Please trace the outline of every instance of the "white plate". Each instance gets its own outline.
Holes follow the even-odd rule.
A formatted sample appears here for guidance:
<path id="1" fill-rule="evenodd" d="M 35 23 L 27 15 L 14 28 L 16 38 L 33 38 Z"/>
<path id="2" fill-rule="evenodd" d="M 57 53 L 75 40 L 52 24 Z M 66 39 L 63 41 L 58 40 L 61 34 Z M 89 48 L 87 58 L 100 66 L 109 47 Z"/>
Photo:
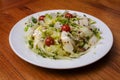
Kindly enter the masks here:
<path id="1" fill-rule="evenodd" d="M 81 12 L 80 12 L 69 10 L 71 14 L 72 13 L 77 13 L 77 14 L 82 16 L 83 14 L 88 15 L 86 16 L 96 21 L 97 22 L 96 26 L 99 28 L 102 33 L 101 36 L 103 37 L 96 46 L 97 47 L 92 48 L 89 52 L 82 56 L 78 58 L 70 60 L 55 60 L 41 57 L 41 56 L 36 54 L 27 47 L 25 42 L 24 35 L 25 34 L 24 29 L 24 25 L 27 20 L 32 16 L 37 17 L 41 15 L 43 15 L 47 13 L 56 12 L 63 12 L 66 10 L 49 10 L 47 11 L 39 12 L 28 16 L 24 18 L 15 24 L 10 33 L 9 38 L 10 45 L 13 50 L 19 57 L 28 62 L 35 65 L 42 67 L 54 69 L 69 69 L 73 68 L 82 67 L 95 62 L 105 56 L 111 48 L 113 43 L 113 37 L 111 32 L 107 25 L 103 22 L 97 18 L 85 13 Z"/>

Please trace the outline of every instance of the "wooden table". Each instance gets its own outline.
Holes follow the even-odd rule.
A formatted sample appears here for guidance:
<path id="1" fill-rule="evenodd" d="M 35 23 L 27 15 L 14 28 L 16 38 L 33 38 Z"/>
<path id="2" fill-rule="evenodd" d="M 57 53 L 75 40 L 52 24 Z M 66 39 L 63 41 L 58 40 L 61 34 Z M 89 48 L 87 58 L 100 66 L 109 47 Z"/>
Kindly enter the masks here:
<path id="1" fill-rule="evenodd" d="M 0 0 L 0 80 L 120 80 L 120 0 Z M 66 9 L 75 10 L 87 13 L 92 15 L 100 19 L 106 23 L 112 31 L 113 33 L 114 39 L 114 43 L 112 48 L 106 56 L 97 62 L 82 68 L 75 69 L 69 70 L 56 70 L 46 69 L 39 67 L 33 65 L 26 62 L 21 59 L 14 53 L 9 44 L 9 32 L 16 22 L 30 14 L 41 11 L 46 10 L 50 10 L 53 9 Z"/>

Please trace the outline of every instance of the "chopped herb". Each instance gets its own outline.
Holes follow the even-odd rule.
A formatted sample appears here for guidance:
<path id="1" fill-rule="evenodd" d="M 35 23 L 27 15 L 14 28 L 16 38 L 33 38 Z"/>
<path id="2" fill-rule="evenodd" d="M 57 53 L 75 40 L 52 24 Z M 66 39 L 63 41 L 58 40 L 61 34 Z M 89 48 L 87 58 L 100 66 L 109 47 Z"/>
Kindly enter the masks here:
<path id="1" fill-rule="evenodd" d="M 29 28 L 27 25 L 24 29 L 25 32 L 27 32 Z"/>
<path id="2" fill-rule="evenodd" d="M 33 48 L 33 40 L 28 40 L 28 44 L 31 46 L 28 47 Z"/>
<path id="3" fill-rule="evenodd" d="M 33 17 L 32 16 L 32 21 L 33 23 L 37 23 L 37 19 Z"/>
<path id="4" fill-rule="evenodd" d="M 99 29 L 95 28 L 93 31 L 93 32 L 98 39 L 101 39 L 100 33 Z"/>

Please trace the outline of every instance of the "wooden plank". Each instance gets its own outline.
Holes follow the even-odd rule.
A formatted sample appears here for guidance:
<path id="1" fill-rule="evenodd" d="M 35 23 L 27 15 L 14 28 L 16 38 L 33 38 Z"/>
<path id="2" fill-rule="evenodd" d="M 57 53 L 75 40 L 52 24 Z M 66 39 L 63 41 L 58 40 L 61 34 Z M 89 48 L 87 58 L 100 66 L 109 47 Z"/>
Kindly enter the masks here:
<path id="1" fill-rule="evenodd" d="M 1 52 L 0 54 L 0 80 L 14 80 L 12 79 L 20 80 L 24 80 L 24 77 L 18 72 L 17 71 L 15 67 L 14 69 L 14 67 L 2 54 Z"/>
<path id="2" fill-rule="evenodd" d="M 70 1 L 64 0 L 56 0 L 52 1 L 48 0 L 20 0 L 22 1 L 16 0 L 1 0 L 0 3 L 0 50 L 0 80 L 46 80 L 119 80 L 120 78 L 120 51 L 120 40 L 119 38 L 120 34 L 120 30 L 119 26 L 120 20 L 119 21 L 120 15 L 120 8 L 119 3 L 120 5 L 120 0 L 73 0 L 68 0 Z M 112 31 L 114 36 L 114 44 L 112 48 L 106 56 L 100 60 L 95 63 L 85 67 L 76 69 L 68 70 L 53 70 L 41 68 L 28 63 L 19 58 L 12 50 L 10 47 L 8 39 L 9 39 L 9 33 L 11 29 L 14 25 L 17 22 L 21 19 L 33 13 L 45 10 L 50 10 L 52 9 L 68 9 L 80 11 L 85 12 L 92 15 L 97 17 L 104 21 L 109 27 Z"/>

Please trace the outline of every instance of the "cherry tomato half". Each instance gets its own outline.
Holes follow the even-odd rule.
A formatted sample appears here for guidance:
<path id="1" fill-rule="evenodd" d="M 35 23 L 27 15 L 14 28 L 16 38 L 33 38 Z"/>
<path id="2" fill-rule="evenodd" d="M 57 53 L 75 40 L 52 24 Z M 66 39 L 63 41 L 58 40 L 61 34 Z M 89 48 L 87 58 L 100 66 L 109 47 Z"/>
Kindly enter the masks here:
<path id="1" fill-rule="evenodd" d="M 42 20 L 44 20 L 45 16 L 43 15 L 39 17 L 39 21 Z"/>
<path id="2" fill-rule="evenodd" d="M 73 18 L 73 15 L 70 13 L 66 13 L 65 16 L 67 18 Z"/>
<path id="3" fill-rule="evenodd" d="M 54 45 L 54 39 L 51 37 L 47 37 L 45 40 L 45 45 L 50 46 L 50 45 Z"/>
<path id="4" fill-rule="evenodd" d="M 70 30 L 70 28 L 68 24 L 63 24 L 65 25 L 61 26 L 61 30 L 64 31 L 69 32 Z"/>

